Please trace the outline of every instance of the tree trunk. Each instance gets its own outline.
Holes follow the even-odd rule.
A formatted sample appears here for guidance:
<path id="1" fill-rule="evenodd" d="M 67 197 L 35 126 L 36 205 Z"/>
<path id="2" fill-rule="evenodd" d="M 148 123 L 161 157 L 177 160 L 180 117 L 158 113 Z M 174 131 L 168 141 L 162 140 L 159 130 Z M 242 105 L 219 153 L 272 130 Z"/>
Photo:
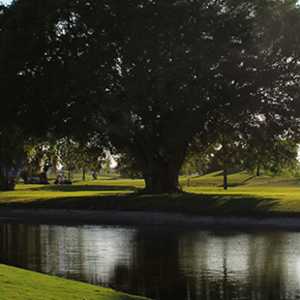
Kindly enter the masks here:
<path id="1" fill-rule="evenodd" d="M 143 170 L 143 175 L 145 182 L 145 192 L 153 194 L 168 193 L 177 193 L 181 191 L 179 183 L 179 175 L 182 164 L 185 156 L 184 157 L 185 151 L 179 151 L 170 156 L 163 157 L 155 156 L 149 160 L 147 166 L 146 164 Z"/>
<path id="2" fill-rule="evenodd" d="M 188 143 L 182 141 L 180 142 L 176 139 L 172 139 L 168 140 L 169 137 L 157 142 L 155 138 L 145 140 L 143 135 L 140 142 L 134 143 L 128 149 L 128 154 L 134 158 L 139 169 L 142 173 L 145 183 L 145 187 L 144 192 L 150 194 L 164 194 L 179 193 L 181 190 L 179 183 L 179 176 L 180 170 L 184 161 L 188 145 Z"/>
<path id="3" fill-rule="evenodd" d="M 145 192 L 153 194 L 172 193 L 176 193 L 180 191 L 179 182 L 179 169 L 176 169 L 171 166 L 157 165 L 152 167 L 150 172 L 144 176 L 145 184 Z"/>
<path id="4" fill-rule="evenodd" d="M 51 160 L 52 172 L 54 173 L 55 177 L 57 177 L 58 171 L 58 160 L 56 156 L 54 155 Z"/>
<path id="5" fill-rule="evenodd" d="M 224 168 L 223 173 L 223 186 L 224 190 L 227 190 L 228 188 L 228 173 L 227 168 Z"/>
<path id="6" fill-rule="evenodd" d="M 1 168 L 0 166 L 0 190 L 5 191 L 11 191 L 15 189 L 16 181 L 15 177 L 10 176 L 9 173 L 6 168 Z"/>
<path id="7" fill-rule="evenodd" d="M 40 183 L 43 184 L 49 184 L 48 177 L 48 170 L 50 169 L 50 165 L 46 164 L 43 168 L 42 171 L 39 176 L 40 176 Z"/>
<path id="8" fill-rule="evenodd" d="M 28 171 L 27 170 L 23 170 L 21 173 L 20 177 L 23 179 L 24 184 L 28 184 L 29 181 L 28 178 L 29 180 L 28 176 L 29 178 Z"/>
<path id="9" fill-rule="evenodd" d="M 257 165 L 256 172 L 256 176 L 259 177 L 260 175 L 260 165 Z"/>
<path id="10" fill-rule="evenodd" d="M 40 179 L 40 184 L 49 184 L 48 178 L 47 176 L 47 172 L 42 171 L 44 172 L 40 173 L 39 177 Z"/>
<path id="11" fill-rule="evenodd" d="M 0 190 L 3 191 L 11 191 L 15 190 L 16 183 L 14 178 L 0 178 Z"/>
<path id="12" fill-rule="evenodd" d="M 84 166 L 82 169 L 82 181 L 86 181 L 86 169 Z"/>

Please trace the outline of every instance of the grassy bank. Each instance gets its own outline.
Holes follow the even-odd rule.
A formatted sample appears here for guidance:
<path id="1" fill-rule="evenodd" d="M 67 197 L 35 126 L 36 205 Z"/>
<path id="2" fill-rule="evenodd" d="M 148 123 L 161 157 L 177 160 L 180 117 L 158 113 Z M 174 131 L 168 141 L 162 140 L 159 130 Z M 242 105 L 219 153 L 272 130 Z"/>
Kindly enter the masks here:
<path id="1" fill-rule="evenodd" d="M 146 300 L 146 298 L 132 296 L 116 292 L 110 289 L 102 288 L 91 285 L 55 277 L 40 274 L 0 264 L 0 299 L 5 300 L 81 300 Z"/>
<path id="2" fill-rule="evenodd" d="M 37 208 L 93 209 L 104 210 L 121 210 L 158 211 L 169 212 L 183 212 L 204 215 L 292 215 L 300 215 L 300 179 L 291 177 L 272 177 L 266 176 L 256 177 L 247 173 L 237 173 L 229 176 L 230 187 L 228 191 L 222 190 L 222 174 L 214 173 L 205 176 L 193 177 L 181 177 L 181 184 L 185 193 L 172 195 L 142 195 L 134 192 L 143 187 L 143 181 L 109 178 L 102 178 L 98 181 L 78 182 L 71 186 L 60 186 L 50 185 L 46 186 L 36 185 L 18 185 L 16 191 L 10 192 L 0 192 L 0 207 Z"/>

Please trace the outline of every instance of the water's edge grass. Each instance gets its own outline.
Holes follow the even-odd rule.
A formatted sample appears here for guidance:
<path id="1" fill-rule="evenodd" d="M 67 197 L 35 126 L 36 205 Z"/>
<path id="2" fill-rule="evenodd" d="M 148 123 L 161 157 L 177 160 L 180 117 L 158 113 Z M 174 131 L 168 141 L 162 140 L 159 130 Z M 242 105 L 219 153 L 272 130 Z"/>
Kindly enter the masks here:
<path id="1" fill-rule="evenodd" d="M 0 300 L 79 300 L 146 300 L 146 298 L 128 295 L 128 294 L 117 292 L 113 290 L 75 281 L 65 279 L 53 276 L 46 275 L 9 266 L 0 264 Z"/>

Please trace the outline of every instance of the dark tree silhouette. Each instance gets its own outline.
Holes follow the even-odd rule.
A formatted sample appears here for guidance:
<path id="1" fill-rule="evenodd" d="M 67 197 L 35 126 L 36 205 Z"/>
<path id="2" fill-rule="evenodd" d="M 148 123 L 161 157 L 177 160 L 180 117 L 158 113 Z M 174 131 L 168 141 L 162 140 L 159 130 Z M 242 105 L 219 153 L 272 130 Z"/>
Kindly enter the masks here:
<path id="1" fill-rule="evenodd" d="M 15 86 L 15 81 L 20 82 L 19 95 L 14 98 L 25 129 L 34 120 L 43 123 L 36 131 L 36 124 L 31 129 L 38 132 L 53 130 L 65 134 L 102 133 L 117 151 L 133 157 L 145 180 L 147 192 L 154 193 L 175 192 L 179 190 L 178 175 L 190 144 L 196 135 L 207 146 L 219 135 L 215 133 L 227 122 L 240 131 L 250 123 L 254 126 L 261 114 L 270 122 L 293 135 L 298 127 L 297 111 L 298 107 L 299 47 L 298 34 L 300 15 L 295 1 L 251 0 L 186 1 L 163 0 L 103 1 L 90 0 L 74 1 L 58 0 L 52 1 L 18 0 L 10 7 L 7 20 L 2 27 L 1 35 L 5 43 L 1 53 L 2 61 L 12 63 L 14 68 L 6 67 L 12 75 L 12 85 L 9 90 Z"/>

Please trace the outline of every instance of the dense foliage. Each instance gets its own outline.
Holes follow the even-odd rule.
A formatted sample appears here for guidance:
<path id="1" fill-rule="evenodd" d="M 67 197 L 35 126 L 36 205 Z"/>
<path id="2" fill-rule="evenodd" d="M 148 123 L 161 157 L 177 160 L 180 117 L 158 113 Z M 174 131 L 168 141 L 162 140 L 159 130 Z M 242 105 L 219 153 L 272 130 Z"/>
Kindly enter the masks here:
<path id="1" fill-rule="evenodd" d="M 8 8 L 3 8 L 0 20 L 0 44 L 1 96 L 6 100 L 2 110 L 5 116 L 1 122 L 1 135 L 5 134 L 5 128 L 11 124 L 19 127 L 24 135 L 46 136 L 49 132 L 57 136 L 69 136 L 80 141 L 91 139 L 94 135 L 101 136 L 101 144 L 129 158 L 145 179 L 147 192 L 154 193 L 179 191 L 178 175 L 188 150 L 195 143 L 200 144 L 203 154 L 213 144 L 221 144 L 223 150 L 238 145 L 250 145 L 253 140 L 254 132 L 267 129 L 264 144 L 270 140 L 298 140 L 299 118 L 299 46 L 300 13 L 296 1 L 254 0 L 181 0 L 135 0 L 131 1 L 103 0 L 17 0 Z"/>

